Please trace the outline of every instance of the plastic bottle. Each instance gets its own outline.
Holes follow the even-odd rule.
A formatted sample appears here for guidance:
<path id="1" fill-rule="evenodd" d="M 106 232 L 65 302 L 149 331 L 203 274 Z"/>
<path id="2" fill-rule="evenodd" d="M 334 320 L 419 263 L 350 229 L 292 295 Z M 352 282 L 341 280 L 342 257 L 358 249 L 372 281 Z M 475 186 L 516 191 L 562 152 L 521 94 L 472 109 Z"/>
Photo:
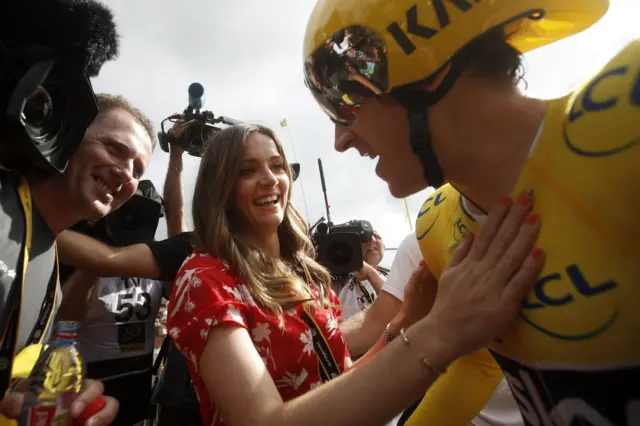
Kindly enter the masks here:
<path id="1" fill-rule="evenodd" d="M 80 336 L 80 322 L 64 321 L 55 324 L 53 334 L 48 346 L 41 354 L 28 379 L 26 384 L 24 404 L 21 413 L 19 426 L 72 426 L 72 421 L 69 409 L 77 394 L 81 393 L 85 370 L 84 362 L 77 348 L 76 344 Z"/>

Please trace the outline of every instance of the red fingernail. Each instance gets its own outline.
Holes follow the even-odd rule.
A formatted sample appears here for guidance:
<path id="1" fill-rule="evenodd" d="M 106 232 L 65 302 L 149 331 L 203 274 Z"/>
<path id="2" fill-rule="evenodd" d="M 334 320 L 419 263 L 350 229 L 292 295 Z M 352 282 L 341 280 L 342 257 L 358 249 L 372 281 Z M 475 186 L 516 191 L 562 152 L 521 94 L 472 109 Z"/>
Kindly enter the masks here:
<path id="1" fill-rule="evenodd" d="M 530 204 L 533 202 L 533 198 L 530 194 L 524 193 L 520 195 L 518 199 L 518 203 L 525 206 Z"/>
<path id="2" fill-rule="evenodd" d="M 420 261 L 419 266 L 424 266 L 425 264 L 424 259 Z"/>
<path id="3" fill-rule="evenodd" d="M 532 213 L 528 215 L 525 220 L 526 222 L 527 223 L 531 225 L 535 224 L 538 218 L 538 217 L 536 214 Z"/>
<path id="4" fill-rule="evenodd" d="M 544 253 L 542 249 L 535 247 L 532 251 L 532 257 L 536 258 L 536 259 L 541 257 Z"/>
<path id="5" fill-rule="evenodd" d="M 504 195 L 500 197 L 500 204 L 501 204 L 505 206 L 510 206 L 511 204 L 511 197 L 507 196 L 508 195 Z"/>

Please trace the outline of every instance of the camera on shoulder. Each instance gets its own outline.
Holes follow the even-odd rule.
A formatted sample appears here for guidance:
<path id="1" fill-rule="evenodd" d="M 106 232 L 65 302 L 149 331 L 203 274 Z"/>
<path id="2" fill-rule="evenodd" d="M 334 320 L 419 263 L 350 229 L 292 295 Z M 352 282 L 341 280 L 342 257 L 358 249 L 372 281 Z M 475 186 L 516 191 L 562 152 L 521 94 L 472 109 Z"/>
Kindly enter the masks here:
<path id="1" fill-rule="evenodd" d="M 45 172 L 64 172 L 71 157 L 82 142 L 85 132 L 98 114 L 97 102 L 89 78 L 97 75 L 102 65 L 117 56 L 118 38 L 111 11 L 98 2 L 73 0 L 6 0 L 0 7 L 0 144 L 0 162 L 6 167 L 22 170 L 34 168 Z"/>

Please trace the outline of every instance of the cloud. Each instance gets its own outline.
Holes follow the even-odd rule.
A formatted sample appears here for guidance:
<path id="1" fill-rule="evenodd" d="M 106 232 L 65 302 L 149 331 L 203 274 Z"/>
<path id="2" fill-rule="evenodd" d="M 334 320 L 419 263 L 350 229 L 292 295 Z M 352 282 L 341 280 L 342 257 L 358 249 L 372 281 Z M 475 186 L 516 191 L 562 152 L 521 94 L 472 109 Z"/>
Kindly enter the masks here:
<path id="1" fill-rule="evenodd" d="M 379 230 L 390 248 L 396 246 L 410 229 L 400 201 L 390 196 L 386 184 L 375 177 L 373 162 L 354 153 L 338 154 L 333 149 L 333 128 L 304 86 L 302 76 L 302 43 L 307 19 L 314 5 L 315 0 L 247 0 L 224 2 L 201 0 L 170 1 L 164 0 L 107 0 L 107 4 L 113 8 L 122 38 L 120 59 L 106 65 L 94 84 L 97 90 L 123 95 L 145 111 L 159 127 L 161 119 L 186 107 L 188 85 L 197 80 L 206 88 L 206 108 L 217 114 L 251 122 L 261 122 L 277 130 L 283 141 L 290 159 L 294 158 L 303 165 L 300 180 L 294 187 L 294 202 L 304 212 L 308 209 L 309 221 L 314 222 L 325 213 L 317 162 L 318 157 L 323 161 L 333 222 L 367 218 Z M 612 0 L 611 9 L 602 21 L 584 33 L 526 55 L 528 95 L 547 98 L 561 95 L 596 71 L 626 43 L 640 34 L 640 29 L 635 22 L 640 10 L 636 0 Z M 147 176 L 161 191 L 169 156 L 157 148 Z M 188 215 L 199 160 L 185 155 L 184 183 Z M 413 219 L 430 189 L 409 198 L 408 203 Z M 286 115 L 289 129 L 280 128 L 279 121 Z M 161 225 L 157 237 L 166 236 L 166 227 Z M 389 262 L 393 256 L 390 252 L 386 258 Z"/>

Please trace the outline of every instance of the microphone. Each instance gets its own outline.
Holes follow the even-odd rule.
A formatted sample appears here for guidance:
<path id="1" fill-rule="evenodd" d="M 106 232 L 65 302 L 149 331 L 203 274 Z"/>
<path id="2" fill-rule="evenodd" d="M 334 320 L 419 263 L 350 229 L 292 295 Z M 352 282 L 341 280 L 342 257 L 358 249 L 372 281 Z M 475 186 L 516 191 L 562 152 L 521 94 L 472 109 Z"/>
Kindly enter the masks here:
<path id="1" fill-rule="evenodd" d="M 3 0 L 0 9 L 0 42 L 10 49 L 38 46 L 51 48 L 52 56 L 60 57 L 65 63 L 78 65 L 88 77 L 96 77 L 104 63 L 117 57 L 119 48 L 119 39 L 113 14 L 109 8 L 95 0 Z"/>
<path id="2" fill-rule="evenodd" d="M 188 96 L 189 106 L 195 110 L 199 110 L 203 107 L 204 103 L 204 87 L 200 83 L 194 82 L 189 86 L 188 91 Z"/>

